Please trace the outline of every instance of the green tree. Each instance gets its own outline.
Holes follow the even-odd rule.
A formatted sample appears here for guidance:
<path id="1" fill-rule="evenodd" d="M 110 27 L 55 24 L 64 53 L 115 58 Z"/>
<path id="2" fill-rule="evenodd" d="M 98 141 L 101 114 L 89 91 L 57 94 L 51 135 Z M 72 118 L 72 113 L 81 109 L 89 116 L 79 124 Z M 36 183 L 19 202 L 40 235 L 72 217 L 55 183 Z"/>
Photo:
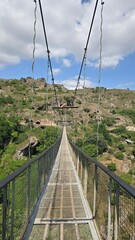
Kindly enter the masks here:
<path id="1" fill-rule="evenodd" d="M 97 149 L 95 145 L 93 144 L 89 144 L 87 145 L 83 148 L 84 152 L 85 152 L 91 157 L 96 157 L 97 153 Z"/>
<path id="2" fill-rule="evenodd" d="M 105 124 L 103 123 L 102 122 L 99 126 L 99 130 L 98 130 L 100 134 L 102 134 L 104 138 L 108 143 L 109 144 L 111 145 L 112 144 L 112 140 L 110 135 L 106 128 Z M 94 128 L 94 131 L 97 131 L 97 124 Z"/>
<path id="3" fill-rule="evenodd" d="M 98 143 L 98 148 L 99 154 L 103 154 L 102 153 L 107 151 L 108 149 L 107 143 L 103 136 L 102 136 L 100 133 L 99 138 L 97 142 L 97 135 L 98 134 L 94 133 L 90 135 L 85 142 L 85 145 L 92 144 L 96 146 L 97 146 Z"/>

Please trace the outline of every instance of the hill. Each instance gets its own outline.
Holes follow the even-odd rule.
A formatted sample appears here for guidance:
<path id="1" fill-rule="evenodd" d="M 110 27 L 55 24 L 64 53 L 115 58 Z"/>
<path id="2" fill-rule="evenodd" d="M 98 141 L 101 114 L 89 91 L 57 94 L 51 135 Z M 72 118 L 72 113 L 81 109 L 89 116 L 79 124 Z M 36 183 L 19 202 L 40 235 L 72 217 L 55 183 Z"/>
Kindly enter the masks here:
<path id="1" fill-rule="evenodd" d="M 8 163 L 9 159 L 12 155 L 11 164 L 11 170 L 9 166 L 6 174 L 10 173 L 23 163 L 28 160 L 28 151 L 26 151 L 29 141 L 35 147 L 32 155 L 38 154 L 44 148 L 43 139 L 44 138 L 43 133 L 49 126 L 54 142 L 59 135 L 57 126 L 61 126 L 63 122 L 67 124 L 67 130 L 71 139 L 84 151 L 91 156 L 96 158 L 131 184 L 135 185 L 134 181 L 135 169 L 135 92 L 128 89 L 122 90 L 117 89 L 95 88 L 78 89 L 74 104 L 75 108 L 59 109 L 55 109 L 56 104 L 54 95 L 53 86 L 47 84 L 44 78 L 41 78 L 33 81 L 30 77 L 27 78 L 5 80 L 0 78 L 0 102 L 1 106 L 0 111 L 0 116 L 6 121 L 10 122 L 10 128 L 13 122 L 16 123 L 11 132 L 11 137 L 4 143 L 5 145 L 0 149 L 1 159 L 1 171 Z M 63 85 L 55 85 L 59 105 L 66 105 L 68 99 L 72 99 L 74 92 L 63 87 Z M 97 156 L 97 124 L 99 128 L 99 141 L 98 158 Z M 53 138 L 53 129 L 57 129 L 55 133 L 56 138 Z M 30 135 L 29 125 L 31 125 L 32 132 Z M 1 134 L 2 132 L 4 128 L 1 128 Z"/>

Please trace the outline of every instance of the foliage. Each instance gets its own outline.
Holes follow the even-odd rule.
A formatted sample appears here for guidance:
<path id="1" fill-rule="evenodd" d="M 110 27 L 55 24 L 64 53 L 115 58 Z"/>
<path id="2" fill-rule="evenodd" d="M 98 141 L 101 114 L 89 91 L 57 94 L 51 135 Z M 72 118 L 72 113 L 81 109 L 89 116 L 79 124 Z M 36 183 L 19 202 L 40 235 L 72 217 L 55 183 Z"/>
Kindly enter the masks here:
<path id="1" fill-rule="evenodd" d="M 103 154 L 101 153 L 106 152 L 108 148 L 107 143 L 102 135 L 99 135 L 98 144 L 98 148 L 99 154 Z M 97 146 L 97 135 L 98 134 L 95 133 L 91 134 L 88 138 L 85 143 L 85 145 L 92 144 L 96 146 Z"/>
<path id="2" fill-rule="evenodd" d="M 112 116 L 112 118 L 108 117 L 106 118 L 105 118 L 103 122 L 105 123 L 103 124 L 106 124 L 108 126 L 113 126 L 115 124 L 115 120 Z"/>
<path id="3" fill-rule="evenodd" d="M 17 161 L 13 160 L 13 156 L 16 152 L 16 151 L 22 143 L 23 142 L 28 139 L 29 136 L 32 135 L 37 137 L 39 143 L 35 150 L 34 154 L 38 154 L 44 150 L 48 148 L 58 139 L 60 132 L 58 128 L 52 126 L 48 126 L 44 129 L 38 128 L 33 128 L 30 133 L 30 129 L 28 127 L 28 125 L 24 126 L 19 123 L 19 119 L 16 117 L 8 117 L 4 115 L 3 114 L 0 118 L 0 146 L 1 160 L 0 171 L 1 179 L 7 175 L 12 174 L 10 173 L 14 171 L 19 167 L 21 166 L 28 160 L 28 156 L 24 157 L 23 157 Z"/>
<path id="4" fill-rule="evenodd" d="M 122 152 L 119 151 L 115 153 L 115 157 L 120 160 L 123 160 L 124 156 Z"/>
<path id="5" fill-rule="evenodd" d="M 1 96 L 0 99 L 0 105 L 5 104 L 13 104 L 14 103 L 14 99 L 10 96 Z"/>
<path id="6" fill-rule="evenodd" d="M 135 132 L 133 131 L 127 131 L 127 137 L 133 141 L 135 142 Z"/>
<path id="7" fill-rule="evenodd" d="M 124 173 L 119 176 L 123 179 L 123 180 L 129 184 L 131 184 L 132 180 L 132 178 L 131 174 L 127 173 Z"/>
<path id="8" fill-rule="evenodd" d="M 84 152 L 85 152 L 91 157 L 96 157 L 97 155 L 97 147 L 93 144 L 89 144 L 87 145 L 83 148 Z"/>
<path id="9" fill-rule="evenodd" d="M 112 162 L 111 163 L 107 165 L 108 169 L 112 171 L 113 172 L 117 171 L 116 170 L 116 164 Z"/>
<path id="10" fill-rule="evenodd" d="M 88 108 L 83 108 L 83 111 L 88 113 L 89 111 L 90 113 L 90 109 Z"/>
<path id="11" fill-rule="evenodd" d="M 4 150 L 7 144 L 12 140 L 13 140 L 17 137 L 18 133 L 22 131 L 22 128 L 19 122 L 19 119 L 18 118 L 13 116 L 9 117 L 5 116 L 6 115 L 1 115 L 0 118 L 0 149 L 3 150 Z"/>
<path id="12" fill-rule="evenodd" d="M 126 109 L 122 109 L 124 110 L 119 111 L 120 114 L 125 115 L 131 118 L 134 124 L 135 122 L 135 110 Z"/>
<path id="13" fill-rule="evenodd" d="M 126 127 L 124 126 L 120 126 L 116 128 L 113 130 L 114 133 L 120 135 L 127 132 Z"/>
<path id="14" fill-rule="evenodd" d="M 103 123 L 102 122 L 99 126 L 98 133 L 99 131 L 100 135 L 101 133 L 104 138 L 108 143 L 109 144 L 111 145 L 112 144 L 112 140 L 110 135 L 106 128 L 105 124 Z M 94 129 L 95 127 L 95 132 L 97 129 L 97 125 L 95 125 Z"/>
<path id="15" fill-rule="evenodd" d="M 81 139 L 77 139 L 76 144 L 78 147 L 82 147 L 83 145 L 83 140 Z"/>
<path id="16" fill-rule="evenodd" d="M 135 157 L 135 147 L 132 151 L 133 156 Z"/>
<path id="17" fill-rule="evenodd" d="M 125 151 L 125 147 L 124 144 L 119 144 L 118 147 L 119 150 L 124 152 Z"/>
<path id="18" fill-rule="evenodd" d="M 39 140 L 39 144 L 36 148 L 36 154 L 37 154 L 43 151 L 48 148 L 55 143 L 58 138 L 60 134 L 60 130 L 56 127 L 50 126 L 48 126 L 44 129 L 38 128 L 34 128 L 32 131 L 32 132 Z"/>

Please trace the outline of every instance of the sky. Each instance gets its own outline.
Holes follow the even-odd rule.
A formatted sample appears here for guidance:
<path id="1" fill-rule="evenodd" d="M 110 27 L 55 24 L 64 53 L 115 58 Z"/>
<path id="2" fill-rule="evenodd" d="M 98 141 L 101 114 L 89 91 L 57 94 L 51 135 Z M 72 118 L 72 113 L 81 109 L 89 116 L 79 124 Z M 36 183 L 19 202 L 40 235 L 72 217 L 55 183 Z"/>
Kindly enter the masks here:
<path id="1" fill-rule="evenodd" d="M 55 83 L 64 84 L 65 87 L 72 89 L 76 87 L 78 75 L 80 70 L 80 66 L 82 59 L 96 0 L 41 0 L 42 4 L 46 28 L 49 47 L 53 70 Z M 100 82 L 100 86 L 108 88 L 114 88 L 135 90 L 135 4 L 135 0 L 104 0 L 103 16 L 102 49 L 102 66 Z M 0 78 L 9 79 L 33 76 L 32 71 L 33 37 L 34 31 L 34 7 L 35 5 L 33 0 L 0 0 L 1 9 L 0 18 Z M 99 76 L 100 35 L 101 11 L 101 1 L 99 1 L 87 52 L 86 69 L 83 69 L 79 87 L 81 88 L 84 84 L 85 79 L 85 87 L 94 87 L 98 86 Z M 48 78 L 48 83 L 52 82 L 50 73 L 47 75 L 47 55 L 42 26 L 38 2 L 37 3 L 36 45 L 34 72 L 34 79 L 41 77 Z"/>

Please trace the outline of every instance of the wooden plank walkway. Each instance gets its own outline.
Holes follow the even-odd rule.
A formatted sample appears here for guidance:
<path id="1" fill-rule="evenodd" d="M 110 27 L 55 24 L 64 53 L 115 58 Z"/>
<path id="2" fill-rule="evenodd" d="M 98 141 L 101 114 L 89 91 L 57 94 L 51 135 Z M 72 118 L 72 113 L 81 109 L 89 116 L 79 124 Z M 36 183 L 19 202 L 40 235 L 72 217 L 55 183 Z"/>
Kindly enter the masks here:
<path id="1" fill-rule="evenodd" d="M 66 129 L 64 129 L 61 143 L 60 147 L 52 172 L 49 183 L 43 196 L 40 203 L 39 207 L 29 239 L 32 240 L 66 240 L 95 240 L 99 239 L 94 226 L 91 213 L 88 205 L 83 193 L 82 187 L 76 171 L 74 167 L 72 159 L 69 150 L 67 137 L 66 133 Z"/>

